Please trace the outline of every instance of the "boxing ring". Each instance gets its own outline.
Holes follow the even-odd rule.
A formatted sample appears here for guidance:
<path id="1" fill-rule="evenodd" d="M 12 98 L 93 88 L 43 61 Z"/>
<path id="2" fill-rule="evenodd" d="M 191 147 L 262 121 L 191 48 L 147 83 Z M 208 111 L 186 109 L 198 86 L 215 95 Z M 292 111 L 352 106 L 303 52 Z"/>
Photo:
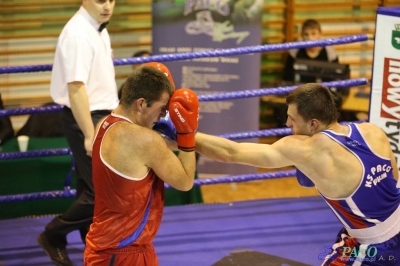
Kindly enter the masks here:
<path id="1" fill-rule="evenodd" d="M 162 223 L 154 242 L 155 247 L 161 266 L 199 265 L 319 265 L 329 250 L 342 226 L 321 197 L 305 197 L 301 198 L 267 199 L 215 204 L 205 204 L 174 206 L 165 207 Z M 0 220 L 0 265 L 52 265 L 45 253 L 36 242 L 36 238 L 53 216 L 39 216 L 41 217 Z M 113 61 L 115 65 L 137 64 L 154 61 L 161 62 L 194 58 L 225 56 L 235 54 L 244 54 L 282 50 L 304 47 L 335 45 L 368 40 L 368 35 L 352 36 L 311 41 L 257 46 L 190 53 L 167 54 L 144 57 L 117 59 Z M 0 160 L 4 161 L 40 157 L 71 155 L 71 172 L 67 175 L 62 190 L 0 196 L 0 208 L 7 208 L 7 203 L 45 199 L 74 197 L 77 193 L 71 186 L 71 174 L 74 169 L 73 157 L 68 147 L 63 148 L 36 150 L 24 152 L 0 152 Z M 295 176 L 295 170 L 282 171 L 197 179 L 194 186 L 198 186 L 289 177 Z M 285 95 L 298 86 L 287 86 L 274 88 L 249 90 L 198 96 L 200 101 L 218 101 L 270 95 Z M 276 128 L 265 130 L 227 133 L 219 136 L 234 140 L 287 135 L 291 134 L 290 128 Z M 68 252 L 71 259 L 76 265 L 83 265 L 83 247 L 78 231 L 68 234 Z M 0 110 L 0 116 L 7 116 L 53 112 L 61 112 L 62 106 L 51 106 Z M 0 68 L 0 74 L 46 71 L 51 70 L 51 65 L 29 66 Z M 365 85 L 369 82 L 365 79 L 350 79 L 341 81 L 323 82 L 327 87 L 344 88 Z M 166 190 L 171 188 L 166 183 Z"/>

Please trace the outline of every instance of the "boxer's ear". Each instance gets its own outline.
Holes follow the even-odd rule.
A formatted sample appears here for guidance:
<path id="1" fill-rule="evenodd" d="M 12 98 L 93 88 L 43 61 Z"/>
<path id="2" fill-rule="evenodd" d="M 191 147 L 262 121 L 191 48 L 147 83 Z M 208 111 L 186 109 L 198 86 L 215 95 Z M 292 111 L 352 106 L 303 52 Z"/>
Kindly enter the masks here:
<path id="1" fill-rule="evenodd" d="M 316 119 L 311 119 L 310 126 L 310 130 L 312 133 L 316 133 L 316 132 L 318 129 L 319 125 L 319 121 Z"/>
<path id="2" fill-rule="evenodd" d="M 146 108 L 146 100 L 143 98 L 139 98 L 141 99 L 136 100 L 135 107 L 139 110 L 141 111 L 145 106 Z"/>

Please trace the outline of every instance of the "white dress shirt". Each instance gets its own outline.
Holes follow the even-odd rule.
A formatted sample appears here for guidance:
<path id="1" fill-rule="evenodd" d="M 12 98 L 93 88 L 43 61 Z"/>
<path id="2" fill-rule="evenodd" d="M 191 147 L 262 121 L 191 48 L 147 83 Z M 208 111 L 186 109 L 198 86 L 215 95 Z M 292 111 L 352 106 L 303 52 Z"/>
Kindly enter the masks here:
<path id="1" fill-rule="evenodd" d="M 115 79 L 115 71 L 113 63 L 113 55 L 108 32 L 106 28 L 100 33 L 98 30 L 100 24 L 90 16 L 86 9 L 81 6 L 77 12 L 68 22 L 63 29 L 59 37 L 56 49 L 51 78 L 50 92 L 54 102 L 65 106 L 70 107 L 68 95 L 68 83 L 79 81 L 85 83 L 91 111 L 96 110 L 114 110 L 118 105 L 117 89 Z"/>

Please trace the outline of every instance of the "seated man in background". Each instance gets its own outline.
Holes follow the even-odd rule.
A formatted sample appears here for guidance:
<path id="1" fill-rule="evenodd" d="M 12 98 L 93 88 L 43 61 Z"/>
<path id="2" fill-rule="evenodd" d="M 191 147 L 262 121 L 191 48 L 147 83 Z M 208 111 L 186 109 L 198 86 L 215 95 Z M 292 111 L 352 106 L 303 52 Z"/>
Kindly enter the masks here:
<path id="1" fill-rule="evenodd" d="M 288 54 L 284 68 L 283 76 L 283 80 L 289 82 L 295 82 L 295 74 L 294 70 L 293 65 L 296 59 L 319 60 L 319 61 L 330 62 L 338 63 L 339 61 L 336 52 L 333 47 L 329 46 L 325 46 L 323 47 L 319 46 L 315 47 L 296 49 L 291 49 Z M 303 41 L 311 41 L 318 40 L 322 38 L 322 34 L 321 27 L 318 21 L 313 19 L 309 19 L 304 22 L 302 26 L 301 32 L 301 36 Z M 298 82 L 304 83 L 311 82 L 316 82 L 316 80 L 312 78 L 302 76 Z"/>
<path id="2" fill-rule="evenodd" d="M 339 59 L 335 49 L 331 46 L 319 46 L 315 47 L 294 49 L 289 50 L 284 67 L 283 78 L 284 83 L 292 84 L 322 82 L 332 81 L 338 79 L 348 79 L 350 74 L 349 72 L 341 78 L 341 77 L 333 75 L 329 78 L 327 77 L 323 78 L 317 77 L 319 75 L 302 75 L 296 74 L 294 67 L 295 62 L 299 59 L 335 63 L 339 63 Z M 339 121 L 353 121 L 358 120 L 354 113 L 341 110 L 342 105 L 344 101 L 349 94 L 349 88 L 343 88 L 339 89 L 333 88 L 329 88 L 333 94 L 336 105 L 340 113 Z M 320 23 L 314 19 L 308 19 L 302 24 L 301 35 L 303 41 L 311 41 L 320 40 L 322 37 L 322 32 Z M 274 106 L 274 117 L 275 115 L 279 127 L 284 127 L 286 119 L 286 106 Z"/>

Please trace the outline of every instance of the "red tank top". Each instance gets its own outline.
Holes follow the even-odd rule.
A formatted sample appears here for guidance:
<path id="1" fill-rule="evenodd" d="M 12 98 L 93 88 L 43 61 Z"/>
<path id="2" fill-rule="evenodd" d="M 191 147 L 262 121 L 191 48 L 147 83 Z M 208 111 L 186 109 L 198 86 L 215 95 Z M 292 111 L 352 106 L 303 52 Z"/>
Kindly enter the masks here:
<path id="1" fill-rule="evenodd" d="M 96 251 L 148 244 L 151 244 L 157 232 L 161 222 L 164 204 L 164 182 L 156 176 L 153 170 L 149 169 L 147 175 L 140 179 L 134 179 L 123 175 L 104 162 L 100 155 L 101 146 L 103 138 L 109 129 L 118 122 L 131 123 L 127 118 L 112 114 L 102 121 L 94 141 L 92 155 L 93 182 L 95 191 L 95 199 L 94 218 L 86 238 L 86 244 L 92 249 Z"/>

